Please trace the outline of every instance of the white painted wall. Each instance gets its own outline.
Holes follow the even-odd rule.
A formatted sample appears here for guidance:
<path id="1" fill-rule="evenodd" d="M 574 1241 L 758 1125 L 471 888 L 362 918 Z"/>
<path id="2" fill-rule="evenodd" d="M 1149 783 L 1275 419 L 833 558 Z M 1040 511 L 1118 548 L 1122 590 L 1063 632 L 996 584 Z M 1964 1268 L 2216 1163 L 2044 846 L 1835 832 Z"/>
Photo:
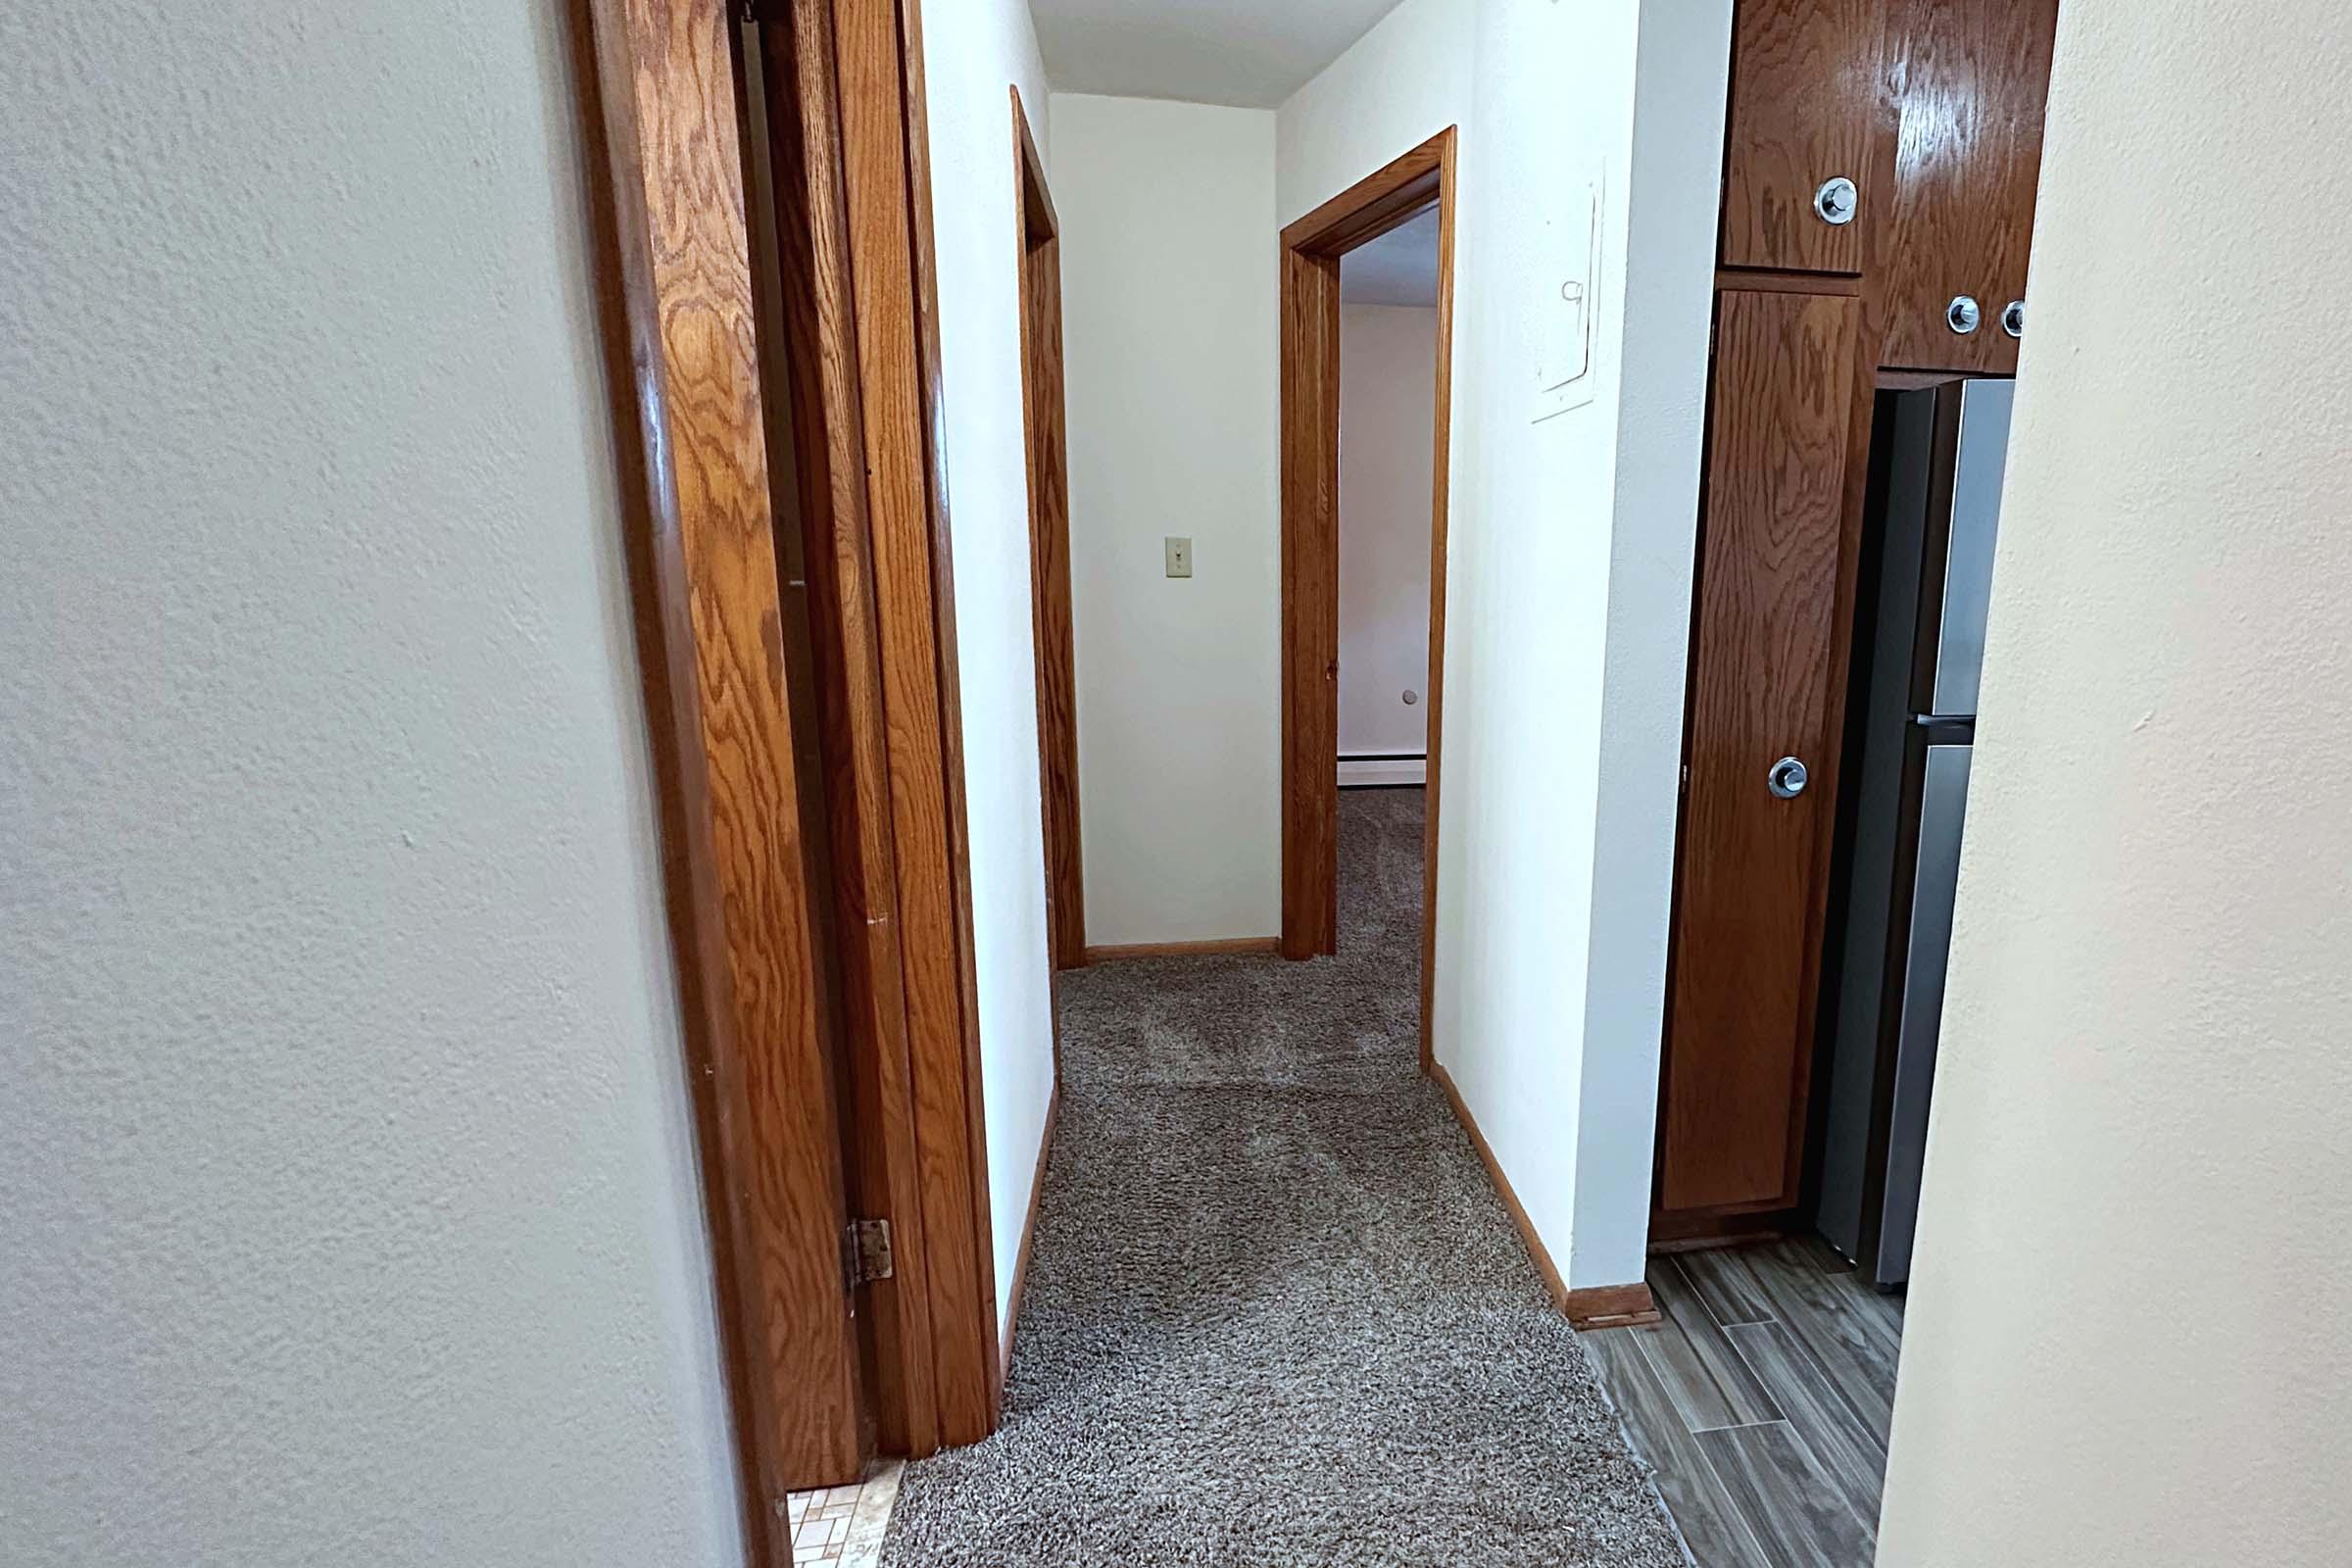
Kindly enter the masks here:
<path id="1" fill-rule="evenodd" d="M 1051 179 L 1061 224 L 1083 847 L 1089 943 L 1102 945 L 1270 936 L 1279 928 L 1278 258 L 1274 112 L 1055 93 Z M 1194 577 L 1163 576 L 1163 538 L 1194 539 Z"/>
<path id="2" fill-rule="evenodd" d="M 2352 755 L 2341 705 L 2352 671 L 2342 607 L 2352 590 L 2344 497 L 2352 491 L 2351 322 L 2336 306 L 2352 176 L 2340 151 L 2352 44 L 2331 8 L 2304 2 L 2233 14 L 2230 50 L 2205 47 L 2211 7 L 2182 0 L 2068 3 L 2060 16 L 2034 260 L 2032 321 L 2021 368 L 1936 1093 L 1878 1562 L 1887 1568 L 2036 1562 L 2099 1568 L 2341 1563 L 2351 1535 L 2352 1152 L 2343 1125 L 2352 1098 L 2352 907 L 2344 873 Z M 2207 297 L 2226 277 L 2228 309 L 2151 312 L 2150 299 Z"/>
<path id="3" fill-rule="evenodd" d="M 1435 1046 L 1569 1284 L 1578 1288 L 1639 1281 L 1646 1223 L 1689 593 L 1729 13 L 1727 0 L 1617 0 L 1572 8 L 1533 0 L 1409 0 L 1281 110 L 1281 218 L 1295 219 L 1450 122 L 1461 130 Z M 1543 226 L 1597 168 L 1606 189 L 1592 403 L 1535 423 L 1531 314 L 1548 295 Z"/>
<path id="4" fill-rule="evenodd" d="M 0 141 L 10 172 L 0 215 L 0 1552 L 14 1565 L 637 1565 L 739 1562 L 738 1518 L 623 563 L 611 411 L 596 329 L 582 141 L 561 7 L 514 0 L 429 0 L 337 16 L 257 0 L 196 6 L 13 7 L 0 22 Z"/>
<path id="5" fill-rule="evenodd" d="M 1421 755 L 1426 741 L 1433 474 L 1437 312 L 1426 308 L 1344 304 L 1342 312 L 1341 393 L 1339 750 L 1341 757 Z"/>
<path id="6" fill-rule="evenodd" d="M 1622 281 L 1613 511 L 1601 700 L 1574 1214 L 1566 1274 L 1577 1287 L 1642 1279 L 1647 1245 L 1689 651 L 1688 625 L 1694 568 L 1725 111 L 1728 102 L 1732 0 L 1645 0 L 1638 32 L 1630 173 L 1624 217 L 1628 265 Z"/>
<path id="7" fill-rule="evenodd" d="M 969 0 L 925 11 L 925 64 L 935 235 L 939 269 L 944 417 L 979 996 L 981 1054 L 999 1322 L 1009 1343 L 1011 1292 L 1054 1085 L 1052 996 L 1044 881 L 1018 286 L 1019 201 L 1009 89 L 1017 84 L 1041 152 L 1047 147 L 1047 90 L 1036 38 L 1024 0 Z"/>

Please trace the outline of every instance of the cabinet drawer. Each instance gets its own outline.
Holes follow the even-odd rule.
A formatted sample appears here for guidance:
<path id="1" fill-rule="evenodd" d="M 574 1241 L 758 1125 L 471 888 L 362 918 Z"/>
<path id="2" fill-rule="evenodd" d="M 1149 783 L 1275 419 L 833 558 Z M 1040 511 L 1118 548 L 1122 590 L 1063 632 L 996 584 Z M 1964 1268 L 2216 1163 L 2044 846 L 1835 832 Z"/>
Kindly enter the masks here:
<path id="1" fill-rule="evenodd" d="M 1888 192 L 1871 188 L 1873 135 L 1882 122 L 1880 77 L 1884 0 L 1740 0 L 1736 13 L 1720 261 L 1726 266 L 1858 274 L 1865 261 L 1865 232 L 1882 220 Z M 1823 184 L 1841 177 L 1855 182 L 1859 196 L 1850 220 L 1833 224 L 1815 209 Z"/>

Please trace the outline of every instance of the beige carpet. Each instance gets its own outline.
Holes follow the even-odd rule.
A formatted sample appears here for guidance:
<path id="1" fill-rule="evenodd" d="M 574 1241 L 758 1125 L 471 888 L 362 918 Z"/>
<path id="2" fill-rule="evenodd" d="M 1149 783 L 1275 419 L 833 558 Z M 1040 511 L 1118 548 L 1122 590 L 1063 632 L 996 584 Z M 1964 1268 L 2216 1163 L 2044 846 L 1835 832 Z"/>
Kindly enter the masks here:
<path id="1" fill-rule="evenodd" d="M 1343 795 L 1341 956 L 1301 965 L 1269 958 L 1160 959 L 1101 965 L 1064 977 L 1062 1102 L 1000 1434 L 984 1444 L 907 1467 L 883 1560 L 893 1568 L 1042 1568 L 1046 1565 L 1616 1565 L 1680 1568 L 1686 1558 L 1564 1319 L 1555 1311 L 1465 1136 L 1416 1065 L 1421 792 L 1398 789 Z"/>

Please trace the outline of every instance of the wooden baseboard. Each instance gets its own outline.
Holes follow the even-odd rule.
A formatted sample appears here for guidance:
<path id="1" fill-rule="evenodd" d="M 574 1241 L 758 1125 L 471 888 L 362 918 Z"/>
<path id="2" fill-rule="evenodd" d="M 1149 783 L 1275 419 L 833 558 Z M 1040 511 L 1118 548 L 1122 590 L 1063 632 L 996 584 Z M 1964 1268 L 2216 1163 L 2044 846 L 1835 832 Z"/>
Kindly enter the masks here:
<path id="1" fill-rule="evenodd" d="M 1446 1096 L 1519 1232 L 1531 1257 L 1556 1305 L 1578 1329 L 1630 1326 L 1660 1321 L 1647 1285 L 1642 1283 L 1571 1290 L 1542 1241 L 1446 1067 L 1432 1060 L 1428 1070 Z"/>
<path id="2" fill-rule="evenodd" d="M 1581 1331 L 1655 1324 L 1662 1320 L 1648 1285 L 1639 1284 L 1597 1287 L 1570 1291 L 1564 1309 L 1573 1326 Z"/>
<path id="3" fill-rule="evenodd" d="M 1797 1212 L 1788 1208 L 1653 1211 L 1649 1231 L 1649 1250 L 1700 1249 L 1772 1238 L 1805 1228 Z"/>
<path id="4" fill-rule="evenodd" d="M 1270 936 L 1198 941 L 1087 947 L 1084 951 L 1086 963 L 1142 958 L 1275 954 L 1278 950 L 1279 938 Z"/>
<path id="5" fill-rule="evenodd" d="M 1001 1401 L 1004 1381 L 1008 1373 L 1016 1324 L 1023 1299 L 1041 1207 L 1048 1162 L 1057 1124 L 1059 1089 L 1058 1079 L 1049 1099 L 1033 1178 L 1032 1191 L 1016 1259 L 1003 1330 L 1001 1352 L 998 1364 L 998 1390 Z"/>

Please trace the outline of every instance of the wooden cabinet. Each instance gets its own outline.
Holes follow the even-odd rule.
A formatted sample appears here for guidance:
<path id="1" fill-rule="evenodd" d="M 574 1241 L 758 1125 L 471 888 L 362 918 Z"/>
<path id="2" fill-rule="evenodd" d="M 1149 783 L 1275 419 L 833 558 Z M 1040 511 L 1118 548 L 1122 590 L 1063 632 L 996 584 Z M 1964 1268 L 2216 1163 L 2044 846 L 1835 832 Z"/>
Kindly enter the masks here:
<path id="1" fill-rule="evenodd" d="M 2057 0 L 1889 0 L 1887 74 L 1897 118 L 1890 257 L 1883 279 L 1886 335 L 1880 361 L 1886 367 L 1995 374 L 2014 373 L 2020 345 L 2001 320 L 2011 301 L 2024 301 Z M 1964 295 L 1978 302 L 1980 318 L 1975 331 L 1957 332 L 1946 318 L 1953 301 Z"/>
<path id="2" fill-rule="evenodd" d="M 1794 1202 L 1810 1049 L 1809 912 L 1819 906 L 1819 846 L 1835 808 L 1833 689 L 1842 681 L 1838 585 L 1863 307 L 1858 297 L 1728 290 L 1719 296 L 1711 433 L 1690 695 L 1690 740 L 1663 1108 L 1659 1206 L 1668 1210 L 1787 1207 Z M 1793 757 L 1813 775 L 1799 794 L 1774 789 L 1774 767 Z"/>
<path id="3" fill-rule="evenodd" d="M 1866 236 L 1880 218 L 1888 193 L 1872 189 L 1870 167 L 1881 115 L 1881 0 L 1742 0 L 1736 14 L 1720 258 L 1725 267 L 1857 274 L 1865 266 Z M 1854 181 L 1859 196 L 1849 220 L 1834 224 L 1816 211 L 1817 192 L 1838 177 Z"/>
<path id="4" fill-rule="evenodd" d="M 1686 770 L 1662 1079 L 1653 1233 L 1661 1239 L 1716 1235 L 1801 1218 L 1820 976 L 1877 371 L 2011 373 L 2019 345 L 2000 322 L 2005 306 L 2023 299 L 2057 0 L 1737 0 L 1719 258 L 1717 326 L 1687 721 Z M 1842 175 L 1859 187 L 1851 222 L 1825 222 L 1813 206 L 1822 182 Z M 1771 771 L 1784 757 L 1801 760 L 1809 776 L 1801 794 L 1774 795 Z M 1976 330 L 1953 332 L 1945 313 L 1958 294 L 1978 301 Z"/>

